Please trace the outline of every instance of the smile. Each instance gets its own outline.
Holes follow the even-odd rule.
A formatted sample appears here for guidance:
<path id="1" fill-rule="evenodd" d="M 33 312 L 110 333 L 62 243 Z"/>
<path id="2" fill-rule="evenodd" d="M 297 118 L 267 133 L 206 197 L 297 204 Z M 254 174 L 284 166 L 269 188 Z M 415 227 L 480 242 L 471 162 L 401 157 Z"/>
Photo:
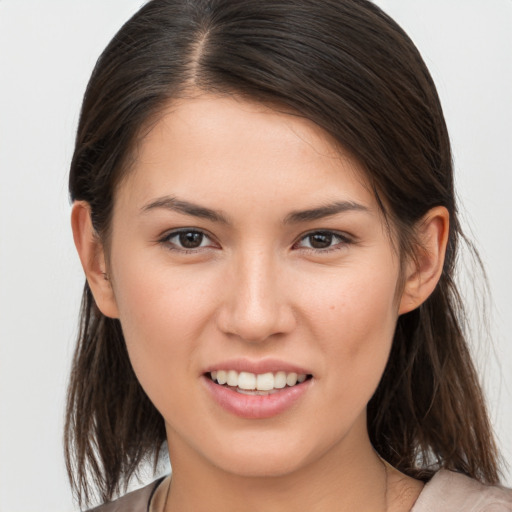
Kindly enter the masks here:
<path id="1" fill-rule="evenodd" d="M 267 419 L 284 413 L 308 395 L 314 380 L 312 374 L 280 370 L 277 364 L 270 365 L 266 362 L 267 371 L 261 373 L 233 370 L 210 370 L 203 374 L 203 382 L 210 397 L 224 410 L 229 413 L 244 419 Z M 274 366 L 277 371 L 269 371 L 268 366 Z M 245 367 L 251 364 L 244 364 Z"/>
<path id="2" fill-rule="evenodd" d="M 209 373 L 210 379 L 220 385 L 228 387 L 239 393 L 251 395 L 258 395 L 263 396 L 277 392 L 287 387 L 292 387 L 302 383 L 309 377 L 305 374 L 298 374 L 294 372 L 289 372 L 281 371 L 258 374 L 243 371 L 238 373 L 236 370 L 216 370 Z"/>

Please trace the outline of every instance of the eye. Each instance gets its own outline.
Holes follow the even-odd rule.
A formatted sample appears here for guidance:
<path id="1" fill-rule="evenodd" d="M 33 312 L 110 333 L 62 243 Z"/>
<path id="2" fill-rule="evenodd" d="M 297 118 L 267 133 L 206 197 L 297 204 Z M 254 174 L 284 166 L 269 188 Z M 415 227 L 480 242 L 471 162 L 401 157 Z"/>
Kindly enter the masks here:
<path id="1" fill-rule="evenodd" d="M 203 232 L 195 229 L 182 229 L 167 234 L 161 241 L 173 249 L 178 250 L 189 251 L 202 248 L 215 246 L 215 245 L 211 238 Z"/>
<path id="2" fill-rule="evenodd" d="M 311 232 L 302 237 L 302 238 L 294 245 L 299 248 L 311 249 L 317 251 L 324 251 L 333 250 L 349 244 L 351 241 L 348 237 L 336 232 L 328 231 L 314 231 L 316 232 Z"/>

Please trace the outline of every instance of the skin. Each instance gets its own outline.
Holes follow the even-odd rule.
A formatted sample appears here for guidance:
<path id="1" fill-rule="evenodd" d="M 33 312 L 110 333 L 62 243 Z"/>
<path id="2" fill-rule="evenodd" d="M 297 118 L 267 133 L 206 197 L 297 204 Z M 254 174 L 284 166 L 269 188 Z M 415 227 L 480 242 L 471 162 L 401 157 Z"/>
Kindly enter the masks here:
<path id="1" fill-rule="evenodd" d="M 417 265 L 407 260 L 403 268 L 403 289 L 399 289 L 400 262 L 378 206 L 365 181 L 360 164 L 347 153 L 340 152 L 326 134 L 310 121 L 232 97 L 200 95 L 171 104 L 138 146 L 134 167 L 116 191 L 108 258 L 91 227 L 88 204 L 79 201 L 73 207 L 72 221 L 75 241 L 96 302 L 105 315 L 120 319 L 132 364 L 139 381 L 165 420 L 173 473 L 172 489 L 167 500 L 162 496 L 167 486 L 160 486 L 155 502 L 169 510 L 277 511 L 410 510 L 423 485 L 386 466 L 371 447 L 366 427 L 366 406 L 376 388 L 386 364 L 398 315 L 416 308 L 433 290 L 441 273 L 448 230 L 448 215 L 444 207 L 431 210 L 417 228 L 424 250 L 418 256 Z M 204 369 L 236 356 L 256 361 L 271 357 L 305 367 L 313 377 L 306 392 L 293 406 L 275 417 L 255 420 L 237 417 L 213 401 L 204 384 Z M 341 202 L 351 207 L 312 220 L 292 215 Z M 184 250 L 175 229 L 199 232 L 200 247 Z M 176 210 L 176 199 L 214 211 L 217 219 Z M 330 232 L 325 248 L 312 247 L 311 233 Z"/>

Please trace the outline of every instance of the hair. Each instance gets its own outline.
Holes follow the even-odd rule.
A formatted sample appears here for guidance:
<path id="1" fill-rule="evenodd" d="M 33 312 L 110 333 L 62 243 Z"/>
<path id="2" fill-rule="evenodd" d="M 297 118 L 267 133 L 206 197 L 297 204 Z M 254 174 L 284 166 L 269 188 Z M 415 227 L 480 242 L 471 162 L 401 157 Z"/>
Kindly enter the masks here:
<path id="1" fill-rule="evenodd" d="M 394 21 L 368 0 L 153 0 L 146 4 L 119 31 L 98 59 L 85 93 L 71 166 L 69 184 L 71 199 L 89 203 L 93 226 L 103 243 L 108 244 L 114 194 L 133 161 L 133 150 L 145 131 L 170 102 L 194 91 L 216 94 L 235 94 L 244 98 L 281 107 L 314 122 L 358 159 L 390 225 L 395 229 L 399 255 L 412 254 L 417 249 L 413 229 L 430 208 L 443 205 L 450 213 L 449 239 L 443 271 L 436 289 L 419 308 L 399 317 L 389 359 L 381 381 L 368 406 L 368 429 L 372 445 L 385 460 L 407 475 L 427 481 L 438 467 L 459 471 L 489 484 L 498 482 L 497 453 L 482 394 L 466 343 L 463 304 L 453 279 L 459 241 L 463 237 L 457 215 L 450 144 L 440 102 L 432 78 L 412 41 Z M 155 467 L 165 443 L 164 420 L 139 385 L 129 360 L 119 320 L 106 317 L 99 311 L 87 282 L 84 289 L 79 333 L 68 392 L 65 434 L 66 461 L 71 484 L 80 502 L 90 502 L 94 487 L 105 502 L 123 490 L 144 462 L 153 459 Z"/>

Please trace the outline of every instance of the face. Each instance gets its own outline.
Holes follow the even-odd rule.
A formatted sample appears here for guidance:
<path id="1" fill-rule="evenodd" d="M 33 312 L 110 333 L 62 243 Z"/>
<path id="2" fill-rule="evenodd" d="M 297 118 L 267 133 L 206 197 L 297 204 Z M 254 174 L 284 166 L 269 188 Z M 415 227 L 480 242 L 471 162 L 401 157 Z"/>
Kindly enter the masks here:
<path id="1" fill-rule="evenodd" d="M 399 277 L 399 262 L 373 194 L 368 190 L 359 163 L 336 148 L 324 132 L 307 120 L 234 98 L 205 95 L 173 103 L 140 144 L 133 169 L 116 192 L 109 260 L 115 314 L 120 319 L 134 370 L 145 391 L 165 419 L 172 462 L 183 454 L 209 466 L 244 475 L 283 475 L 339 452 L 356 453 L 368 445 L 365 410 L 385 368 L 400 307 L 396 294 Z"/>

